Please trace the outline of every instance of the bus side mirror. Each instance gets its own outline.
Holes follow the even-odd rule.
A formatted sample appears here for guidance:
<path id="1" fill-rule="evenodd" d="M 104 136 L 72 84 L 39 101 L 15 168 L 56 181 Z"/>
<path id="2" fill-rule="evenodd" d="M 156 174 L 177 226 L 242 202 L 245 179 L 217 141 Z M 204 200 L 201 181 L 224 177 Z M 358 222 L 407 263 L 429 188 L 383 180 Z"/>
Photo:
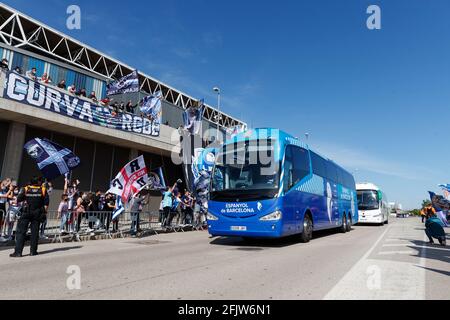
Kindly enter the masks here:
<path id="1" fill-rule="evenodd" d="M 378 201 L 382 201 L 383 199 L 381 191 L 378 191 L 377 193 Z"/>

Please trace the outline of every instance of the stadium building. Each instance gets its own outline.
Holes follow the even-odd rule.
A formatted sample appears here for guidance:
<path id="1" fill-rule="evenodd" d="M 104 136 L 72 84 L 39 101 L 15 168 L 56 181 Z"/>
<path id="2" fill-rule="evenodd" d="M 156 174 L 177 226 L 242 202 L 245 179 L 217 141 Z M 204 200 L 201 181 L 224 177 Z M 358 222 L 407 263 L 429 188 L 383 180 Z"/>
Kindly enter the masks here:
<path id="1" fill-rule="evenodd" d="M 33 175 L 40 175 L 35 162 L 24 152 L 23 147 L 26 142 L 36 137 L 46 138 L 72 150 L 82 161 L 82 166 L 73 171 L 73 177 L 81 180 L 81 190 L 86 191 L 106 190 L 110 182 L 124 164 L 141 154 L 145 157 L 147 166 L 152 169 L 162 167 L 167 181 L 171 184 L 183 175 L 182 167 L 171 162 L 171 151 L 179 152 L 177 145 L 178 128 L 183 124 L 183 112 L 191 106 L 195 106 L 198 100 L 139 71 L 140 96 L 152 94 L 160 90 L 164 96 L 162 108 L 162 123 L 157 129 L 157 134 L 145 133 L 123 124 L 122 130 L 114 127 L 98 125 L 82 114 L 78 117 L 69 116 L 69 112 L 57 112 L 58 107 L 47 100 L 39 102 L 39 96 L 30 96 L 30 92 L 36 94 L 40 89 L 33 86 L 33 82 L 26 82 L 25 72 L 35 67 L 39 78 L 46 72 L 52 79 L 52 83 L 44 94 L 63 100 L 72 101 L 68 92 L 55 86 L 61 79 L 66 81 L 67 86 L 74 84 L 78 88 L 85 88 L 88 94 L 93 91 L 99 99 L 106 97 L 106 83 L 132 73 L 135 68 L 114 59 L 70 37 L 3 4 L 0 4 L 0 57 L 8 60 L 9 71 L 19 67 L 23 73 L 18 76 L 1 71 L 0 88 L 0 166 L 2 178 L 9 177 L 17 180 L 20 185 L 26 184 Z M 203 131 L 220 128 L 223 132 L 227 128 L 246 124 L 207 105 L 204 112 Z M 63 187 L 63 177 L 54 181 L 55 191 L 52 198 L 60 197 Z M 81 102 L 91 106 L 93 102 L 86 98 L 77 97 Z"/>

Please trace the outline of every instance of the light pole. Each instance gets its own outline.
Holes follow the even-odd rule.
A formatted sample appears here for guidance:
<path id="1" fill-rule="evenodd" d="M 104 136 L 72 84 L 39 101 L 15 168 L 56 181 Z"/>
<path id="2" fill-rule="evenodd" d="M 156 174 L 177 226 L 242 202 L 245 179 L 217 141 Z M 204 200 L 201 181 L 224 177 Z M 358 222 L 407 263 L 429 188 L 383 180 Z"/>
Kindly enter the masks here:
<path id="1" fill-rule="evenodd" d="M 354 177 L 357 182 L 358 182 L 357 173 L 359 176 L 359 171 L 361 171 L 357 168 L 355 168 L 353 174 Z"/>
<path id="2" fill-rule="evenodd" d="M 218 98 L 217 111 L 218 109 L 217 122 L 217 129 L 216 142 L 219 138 L 220 122 L 221 117 L 220 114 L 220 109 L 221 95 L 221 91 L 219 87 L 214 87 L 213 90 L 216 94 L 217 93 Z"/>
<path id="3" fill-rule="evenodd" d="M 306 142 L 308 143 L 310 135 L 310 133 L 305 133 Z"/>

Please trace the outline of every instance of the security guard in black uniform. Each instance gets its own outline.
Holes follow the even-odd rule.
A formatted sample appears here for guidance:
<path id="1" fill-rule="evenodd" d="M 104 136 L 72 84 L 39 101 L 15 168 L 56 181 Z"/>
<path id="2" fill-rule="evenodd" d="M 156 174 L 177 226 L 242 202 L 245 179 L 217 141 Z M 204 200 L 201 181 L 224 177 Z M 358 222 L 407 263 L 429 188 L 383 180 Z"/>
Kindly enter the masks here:
<path id="1" fill-rule="evenodd" d="M 45 186 L 41 184 L 38 178 L 33 178 L 28 186 L 22 189 L 18 196 L 18 202 L 26 201 L 26 207 L 24 210 L 22 215 L 19 220 L 16 235 L 16 243 L 15 252 L 9 256 L 13 258 L 21 257 L 25 243 L 25 239 L 29 226 L 31 229 L 31 242 L 30 255 L 33 256 L 38 255 L 37 248 L 38 250 L 39 230 L 40 223 L 44 221 L 46 216 L 46 209 L 49 203 L 49 197 Z"/>

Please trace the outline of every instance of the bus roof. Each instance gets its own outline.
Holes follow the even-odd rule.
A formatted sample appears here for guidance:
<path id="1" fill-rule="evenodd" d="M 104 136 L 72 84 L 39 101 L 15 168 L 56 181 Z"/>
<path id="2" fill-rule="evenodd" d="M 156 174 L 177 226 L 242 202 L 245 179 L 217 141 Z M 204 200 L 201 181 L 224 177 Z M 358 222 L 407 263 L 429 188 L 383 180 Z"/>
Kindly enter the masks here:
<path id="1" fill-rule="evenodd" d="M 381 191 L 381 189 L 376 185 L 372 183 L 368 182 L 363 182 L 365 183 L 357 183 L 356 185 L 356 189 L 359 190 L 368 190 Z"/>
<path id="2" fill-rule="evenodd" d="M 309 146 L 298 138 L 291 135 L 282 130 L 274 128 L 256 128 L 254 129 L 248 129 L 247 131 L 240 133 L 231 139 L 225 142 L 225 146 L 227 144 L 249 140 L 264 139 L 268 139 L 275 138 L 283 144 L 281 145 L 293 145 L 301 147 L 315 153 L 321 157 L 325 160 L 332 163 L 341 169 L 349 173 L 349 171 L 344 168 L 331 159 L 310 148 Z"/>
<path id="3" fill-rule="evenodd" d="M 285 145 L 291 144 L 299 146 L 304 148 L 309 149 L 308 145 L 303 142 L 299 139 L 281 130 L 273 128 L 258 128 L 254 129 L 250 129 L 244 132 L 240 133 L 231 139 L 227 140 L 225 144 L 229 144 L 237 142 L 240 142 L 248 140 L 267 139 L 276 139 L 281 142 Z"/>

